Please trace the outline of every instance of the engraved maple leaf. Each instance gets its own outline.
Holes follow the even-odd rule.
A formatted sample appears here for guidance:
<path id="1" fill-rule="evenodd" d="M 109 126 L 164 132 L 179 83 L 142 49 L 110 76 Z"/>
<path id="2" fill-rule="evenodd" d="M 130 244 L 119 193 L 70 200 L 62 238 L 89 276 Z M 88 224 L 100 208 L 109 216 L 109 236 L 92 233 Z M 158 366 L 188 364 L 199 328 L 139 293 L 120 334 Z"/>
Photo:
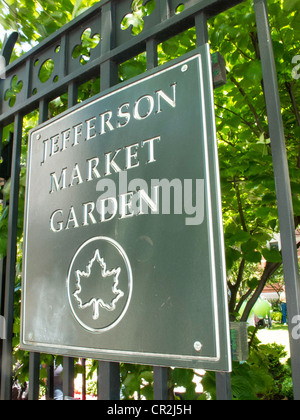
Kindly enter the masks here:
<path id="1" fill-rule="evenodd" d="M 84 309 L 93 305 L 93 319 L 95 320 L 99 319 L 100 314 L 99 309 L 102 308 L 108 311 L 114 311 L 116 308 L 116 303 L 124 296 L 124 292 L 118 288 L 119 284 L 119 276 L 121 272 L 121 268 L 119 267 L 111 270 L 107 270 L 105 260 L 101 257 L 99 249 L 97 249 L 92 259 L 91 259 L 86 267 L 86 271 L 76 270 L 76 289 L 73 295 L 77 301 L 80 309 Z M 106 296 L 97 296 L 98 292 L 103 294 Z M 96 274 L 96 281 L 95 278 L 95 272 Z M 100 268 L 100 274 L 99 271 L 99 266 Z M 98 269 L 98 275 L 97 272 L 97 267 Z"/>

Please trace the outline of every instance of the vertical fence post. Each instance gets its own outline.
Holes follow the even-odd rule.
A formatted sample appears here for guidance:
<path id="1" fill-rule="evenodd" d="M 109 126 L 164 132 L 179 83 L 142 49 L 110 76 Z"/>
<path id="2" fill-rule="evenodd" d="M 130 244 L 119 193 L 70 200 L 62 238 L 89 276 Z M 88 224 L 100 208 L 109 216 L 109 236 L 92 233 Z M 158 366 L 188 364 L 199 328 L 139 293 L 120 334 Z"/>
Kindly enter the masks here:
<path id="1" fill-rule="evenodd" d="M 5 280 L 6 262 L 6 258 L 1 258 L 0 261 L 0 316 L 4 316 L 4 304 L 5 284 Z M 0 399 L 1 397 L 1 376 L 2 348 L 2 341 L 4 337 L 0 337 Z M 2 150 L 3 132 L 3 128 L 4 127 L 0 126 L 0 158 L 2 155 Z M 5 197 L 3 197 L 3 208 L 6 206 Z M 0 85 L 1 83 L 1 78 L 0 80 Z"/>
<path id="2" fill-rule="evenodd" d="M 73 398 L 74 394 L 74 359 L 69 357 L 64 357 L 63 360 L 63 395 L 65 400 L 69 397 Z"/>
<path id="3" fill-rule="evenodd" d="M 5 259 L 1 261 L 1 275 L 0 282 L 1 287 L 0 294 L 0 315 L 5 317 L 6 337 L 0 344 L 1 348 L 0 353 L 0 400 L 11 399 L 12 383 L 12 346 L 13 312 L 14 289 L 15 277 L 16 249 L 17 240 L 16 239 L 16 227 L 12 224 L 17 222 L 17 213 L 19 185 L 20 158 L 21 154 L 22 128 L 23 119 L 20 114 L 15 115 L 15 136 L 9 140 L 13 143 L 13 154 L 12 158 L 13 162 L 11 172 L 11 205 L 9 211 L 8 245 L 14 246 L 13 252 L 8 251 Z M 14 31 L 4 42 L 1 54 L 5 59 L 7 66 L 9 63 L 13 49 L 19 35 Z M 0 152 L 2 148 L 3 128 L 1 125 L 0 136 Z M 9 264 L 6 263 L 9 258 Z M 16 177 L 16 170 L 18 173 Z M 10 315 L 9 319 L 6 317 Z"/>
<path id="4" fill-rule="evenodd" d="M 232 400 L 231 378 L 231 374 L 226 372 L 216 372 L 216 388 L 217 400 L 225 401 Z"/>
<path id="5" fill-rule="evenodd" d="M 39 384 L 40 362 L 40 354 L 38 353 L 31 352 L 29 355 L 29 390 L 28 399 L 31 400 L 38 400 L 39 396 Z"/>
<path id="6" fill-rule="evenodd" d="M 5 273 L 6 259 L 4 258 L 0 260 L 0 316 L 3 316 L 4 314 L 4 291 Z M 0 353 L 1 351 L 1 345 L 0 347 Z M 0 359 L 1 361 L 1 356 Z M 1 382 L 1 377 L 0 380 Z"/>
<path id="7" fill-rule="evenodd" d="M 54 359 L 53 362 L 48 366 L 47 367 L 47 378 L 46 395 L 46 400 L 53 400 L 54 398 Z"/>
<path id="8" fill-rule="evenodd" d="M 98 371 L 98 400 L 120 400 L 120 367 L 119 363 L 109 362 L 99 362 Z"/>
<path id="9" fill-rule="evenodd" d="M 157 41 L 154 39 L 149 39 L 146 44 L 147 62 L 147 70 L 150 70 L 158 66 L 158 62 L 157 45 Z"/>
<path id="10" fill-rule="evenodd" d="M 153 369 L 154 396 L 154 400 L 168 400 L 168 368 L 164 367 L 154 366 Z M 146 42 L 147 64 L 147 70 L 150 70 L 158 66 L 157 42 L 155 39 L 151 39 Z"/>
<path id="11" fill-rule="evenodd" d="M 218 400 L 232 400 L 231 383 L 231 374 L 226 372 L 216 372 L 216 391 Z M 209 38 L 208 34 L 207 19 L 207 15 L 203 12 L 199 12 L 195 17 L 195 24 L 197 41 L 197 45 L 199 46 L 203 45 L 208 42 Z"/>
<path id="12" fill-rule="evenodd" d="M 74 364 L 75 362 L 74 358 L 64 357 L 63 360 L 63 394 L 64 398 L 69 397 L 74 398 L 74 382 L 75 368 Z M 68 108 L 70 108 L 77 103 L 78 95 L 78 88 L 77 83 L 73 82 L 68 85 Z M 67 58 L 65 53 L 64 57 L 64 61 L 63 65 L 65 69 L 67 65 Z"/>
<path id="13" fill-rule="evenodd" d="M 0 259 L 0 316 L 4 316 L 4 303 L 5 283 L 5 278 L 6 262 L 6 258 L 2 258 L 4 259 Z M 1 370 L 2 350 L 2 340 L 6 337 L 0 337 L 0 391 L 1 389 Z M 0 155 L 1 157 L 2 144 L 3 132 L 3 128 L 1 125 L 0 130 Z M 3 197 L 3 208 L 7 207 L 6 206 L 5 197 Z"/>
<path id="14" fill-rule="evenodd" d="M 4 294 L 5 288 L 4 290 L 5 280 L 5 272 L 6 262 L 6 258 L 4 258 L 0 260 L 0 316 L 4 316 Z M 4 331 L 2 338 L 0 335 L 0 391 L 1 389 L 1 370 L 2 350 L 2 340 L 4 340 Z M 4 326 L 5 324 L 5 317 L 4 319 Z M 5 328 L 6 330 L 6 325 Z"/>
<path id="15" fill-rule="evenodd" d="M 154 384 L 154 400 L 162 401 L 167 400 L 168 400 L 168 372 L 169 368 L 164 367 L 160 367 L 154 366 L 153 376 Z"/>
<path id="16" fill-rule="evenodd" d="M 31 352 L 29 356 L 29 394 L 28 396 L 29 400 L 38 400 L 39 396 L 39 384 L 40 362 L 40 354 Z M 48 118 L 48 101 L 44 99 L 39 102 L 39 124 L 45 122 Z"/>
<path id="17" fill-rule="evenodd" d="M 82 400 L 86 400 L 86 359 L 83 358 L 82 361 L 82 366 L 83 370 L 82 377 Z"/>
<path id="18" fill-rule="evenodd" d="M 195 17 L 195 24 L 196 34 L 197 46 L 199 47 L 207 43 L 208 43 L 209 38 L 208 34 L 207 19 L 206 14 L 203 12 L 199 12 Z"/>
<path id="19" fill-rule="evenodd" d="M 103 362 L 99 361 L 98 370 L 98 400 L 120 400 L 120 367 L 119 363 Z M 113 1 L 104 5 L 102 9 L 101 21 L 102 33 L 107 35 L 103 38 L 102 53 L 108 52 L 114 47 L 115 31 L 115 27 L 114 6 Z M 107 60 L 101 65 L 100 72 L 101 79 L 100 81 L 101 91 L 102 91 L 118 83 L 118 67 L 116 63 L 111 60 Z"/>
<path id="20" fill-rule="evenodd" d="M 14 309 L 14 294 L 16 267 L 17 245 L 17 233 L 18 213 L 19 191 L 20 164 L 22 137 L 23 116 L 18 112 L 15 117 L 12 160 L 11 179 L 11 186 L 9 204 L 8 238 L 7 245 L 6 280 L 5 281 L 4 314 L 6 322 L 6 338 L 3 342 L 2 352 L 1 391 L 1 400 L 10 400 L 12 391 L 12 349 Z"/>
<path id="21" fill-rule="evenodd" d="M 288 165 L 279 93 L 276 69 L 269 22 L 267 4 L 266 0 L 254 0 L 258 35 L 263 75 L 264 88 L 265 94 L 272 151 L 273 163 L 276 188 L 279 222 L 281 238 L 283 266 L 286 290 L 290 340 L 292 371 L 294 390 L 294 398 L 300 401 L 300 338 L 297 334 L 293 334 L 293 328 L 298 326 L 300 318 L 300 289 L 299 268 L 297 255 L 293 209 Z"/>

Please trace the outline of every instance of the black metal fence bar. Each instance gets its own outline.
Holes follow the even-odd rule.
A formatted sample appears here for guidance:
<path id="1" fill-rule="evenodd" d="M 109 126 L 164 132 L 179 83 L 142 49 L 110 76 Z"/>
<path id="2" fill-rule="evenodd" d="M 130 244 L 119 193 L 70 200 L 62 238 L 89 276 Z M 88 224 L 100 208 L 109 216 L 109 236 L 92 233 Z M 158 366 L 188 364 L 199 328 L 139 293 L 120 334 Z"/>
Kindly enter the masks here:
<path id="1" fill-rule="evenodd" d="M 53 362 L 47 366 L 47 370 L 46 395 L 46 400 L 53 400 L 54 398 L 54 359 Z"/>
<path id="2" fill-rule="evenodd" d="M 231 377 L 231 374 L 226 372 L 216 372 L 216 388 L 217 400 L 222 401 L 227 401 L 232 399 Z"/>
<path id="3" fill-rule="evenodd" d="M 155 19 L 147 20 L 152 17 L 145 17 L 145 28 L 138 36 L 131 36 L 131 29 L 121 30 L 122 17 L 131 12 L 131 2 L 126 0 L 119 1 L 107 0 L 99 3 L 81 16 L 70 23 L 19 59 L 6 68 L 7 77 L 2 84 L 2 98 L 5 91 L 10 89 L 12 78 L 16 77 L 23 82 L 23 88 L 16 98 L 16 102 L 12 107 L 8 101 L 0 101 L 0 124 L 5 126 L 13 122 L 13 116 L 16 112 L 20 112 L 24 115 L 37 108 L 40 100 L 46 97 L 52 99 L 64 93 L 65 87 L 71 82 L 91 78 L 98 74 L 99 65 L 111 60 L 116 63 L 121 63 L 133 57 L 146 50 L 147 40 L 155 38 L 157 42 L 161 42 L 171 37 L 194 25 L 194 15 L 204 10 L 208 17 L 215 15 L 246 0 L 189 0 L 184 11 L 179 14 L 175 14 L 178 4 L 169 0 L 160 0 L 160 13 L 156 12 Z M 91 27 L 97 28 L 100 35 L 99 47 L 92 51 L 90 60 L 84 67 L 84 72 L 78 58 L 73 60 L 72 55 L 76 42 L 80 42 L 80 38 L 84 29 Z M 39 79 L 37 61 L 43 62 L 49 59 L 54 61 L 54 74 L 47 82 L 42 83 Z M 105 18 L 108 6 L 112 8 L 111 22 L 113 30 L 108 34 L 107 29 L 109 21 Z M 107 48 L 110 37 L 112 47 Z"/>
<path id="4" fill-rule="evenodd" d="M 4 306 L 5 280 L 5 272 L 6 262 L 6 258 L 0 260 L 0 315 L 3 316 L 4 312 Z M 0 345 L 0 390 L 1 392 L 2 384 L 1 370 L 2 352 L 2 345 Z M 4 339 L 5 337 L 3 336 L 2 338 Z M 1 399 L 1 395 L 0 397 Z"/>
<path id="5" fill-rule="evenodd" d="M 6 274 L 6 257 L 0 260 L 0 315 L 4 317 L 5 299 Z M 2 379 L 1 365 L 3 358 L 3 348 L 1 344 L 0 346 L 0 397 L 1 399 Z M 10 172 L 9 169 L 11 162 L 9 162 L 5 176 L 6 181 L 9 176 L 8 172 Z M 6 209 L 7 205 L 6 198 L 4 194 L 3 196 L 3 208 Z M 2 138 L 3 133 L 3 129 L 0 125 L 0 140 L 3 139 Z M 3 340 L 6 339 L 7 334 L 6 329 L 6 324 L 5 326 L 5 331 L 2 338 Z M 12 138 L 13 136 L 11 132 L 9 135 L 9 141 L 12 142 Z M 1 141 L 0 141 L 0 152 L 2 147 Z M 6 56 L 6 59 L 9 59 L 10 56 Z"/>
<path id="6" fill-rule="evenodd" d="M 162 367 L 154 367 L 153 375 L 154 383 L 154 400 L 160 401 L 167 400 L 168 400 L 168 368 Z"/>
<path id="7" fill-rule="evenodd" d="M 231 373 L 220 373 L 216 372 L 216 386 L 217 398 L 220 400 L 231 400 L 232 397 L 231 392 Z M 207 24 L 207 15 L 203 12 L 199 12 L 195 17 L 195 24 L 197 44 L 199 46 L 203 45 L 209 41 L 208 31 Z"/>
<path id="8" fill-rule="evenodd" d="M 31 352 L 29 355 L 29 388 L 28 399 L 31 400 L 38 400 L 39 396 L 39 388 L 40 366 L 40 354 L 38 353 Z"/>
<path id="9" fill-rule="evenodd" d="M 82 400 L 86 400 L 86 359 L 82 359 L 82 366 L 83 370 L 82 377 Z"/>
<path id="10" fill-rule="evenodd" d="M 297 324 L 300 311 L 300 286 L 299 269 L 296 245 L 295 228 L 289 172 L 286 149 L 279 93 L 276 69 L 271 36 L 268 14 L 268 9 L 266 0 L 254 0 L 255 10 L 263 74 L 264 86 L 272 151 L 273 163 L 275 179 L 279 219 L 282 247 L 282 253 L 284 274 L 286 289 L 289 324 L 292 368 L 294 391 L 294 398 L 300 400 L 300 342 L 299 337 L 293 338 L 293 329 Z"/>
<path id="11" fill-rule="evenodd" d="M 74 397 L 74 385 L 75 365 L 74 367 L 75 360 L 70 357 L 63 357 L 63 393 L 64 397 Z M 78 89 L 77 85 L 74 81 L 68 84 L 68 108 L 70 108 L 76 104 L 78 99 Z M 64 52 L 63 57 L 64 63 L 63 68 L 66 68 L 66 62 L 67 62 L 65 45 L 66 43 L 66 34 L 64 37 Z"/>
<path id="12" fill-rule="evenodd" d="M 168 368 L 155 366 L 153 368 L 153 374 L 154 400 L 168 400 Z M 157 42 L 154 38 L 150 38 L 147 42 L 146 46 L 147 58 L 147 70 L 150 70 L 158 66 Z"/>
<path id="13" fill-rule="evenodd" d="M 98 400 L 120 400 L 120 363 L 104 362 L 99 361 L 98 368 Z M 104 54 L 114 48 L 115 38 L 113 34 L 115 15 L 114 5 L 110 2 L 103 6 L 101 18 L 101 26 L 103 31 L 106 35 L 103 40 L 102 51 Z M 117 84 L 118 80 L 118 68 L 115 62 L 110 59 L 101 64 L 99 68 L 101 92 Z"/>
<path id="14" fill-rule="evenodd" d="M 12 342 L 13 336 L 14 304 L 14 292 L 15 286 L 16 264 L 17 238 L 18 207 L 19 197 L 19 186 L 20 164 L 22 137 L 23 118 L 21 114 L 17 112 L 15 119 L 11 176 L 11 185 L 9 205 L 8 239 L 7 246 L 6 276 L 5 283 L 4 306 L 4 317 L 6 321 L 6 338 L 3 342 L 2 350 L 1 395 L 1 399 L 6 400 L 11 399 L 12 385 Z"/>
<path id="15" fill-rule="evenodd" d="M 64 357 L 63 360 L 63 394 L 64 398 L 73 398 L 74 394 L 74 359 L 70 357 Z"/>
<path id="16" fill-rule="evenodd" d="M 4 304 L 5 284 L 5 280 L 6 262 L 6 258 L 2 258 L 4 259 L 0 259 L 0 315 L 3 316 L 4 314 Z M 1 369 L 2 351 L 2 347 L 0 344 L 0 391 L 1 389 Z M 2 139 L 3 131 L 3 129 L 0 125 L 0 139 Z M 6 201 L 4 196 L 3 198 L 3 208 L 7 207 L 6 206 Z M 0 154 L 1 156 L 2 143 L 0 140 Z M 5 338 L 4 336 L 1 338 Z"/>
<path id="17" fill-rule="evenodd" d="M 120 400 L 120 367 L 119 363 L 111 362 L 103 362 L 99 361 L 98 372 L 98 400 Z"/>
<path id="18" fill-rule="evenodd" d="M 40 353 L 30 353 L 29 358 L 29 389 L 28 400 L 38 400 L 39 396 L 39 388 L 40 366 Z M 44 99 L 41 99 L 39 105 L 39 124 L 44 123 L 48 118 L 48 101 Z M 30 79 L 30 74 L 29 77 Z"/>

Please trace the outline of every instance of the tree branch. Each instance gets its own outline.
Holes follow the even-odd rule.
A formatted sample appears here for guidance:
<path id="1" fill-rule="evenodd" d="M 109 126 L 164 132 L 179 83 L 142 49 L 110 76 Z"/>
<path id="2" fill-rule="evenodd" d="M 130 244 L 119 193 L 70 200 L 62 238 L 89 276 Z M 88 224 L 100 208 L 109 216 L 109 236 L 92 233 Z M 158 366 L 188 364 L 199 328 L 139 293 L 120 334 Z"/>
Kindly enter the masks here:
<path id="1" fill-rule="evenodd" d="M 245 261 L 243 257 L 242 259 L 239 268 L 237 279 L 236 283 L 233 286 L 232 283 L 230 288 L 231 294 L 231 298 L 229 304 L 229 312 L 230 314 L 234 313 L 237 296 L 238 291 L 242 281 L 245 265 Z"/>
<path id="2" fill-rule="evenodd" d="M 219 136 L 221 140 L 228 145 L 232 146 L 230 147 L 235 147 L 235 145 L 231 142 L 227 140 L 225 140 L 220 132 L 218 134 L 218 138 Z"/>
<path id="3" fill-rule="evenodd" d="M 297 124 L 300 128 L 300 114 L 296 100 L 294 90 L 293 88 L 294 84 L 295 83 L 285 82 L 285 85 L 288 91 L 290 98 L 291 98 L 292 106 L 296 119 Z M 299 150 L 297 164 L 297 166 L 300 170 L 300 144 L 299 146 Z"/>
<path id="4" fill-rule="evenodd" d="M 258 60 L 260 60 L 260 54 L 258 38 L 257 32 L 250 32 L 250 36 L 252 43 L 254 47 L 256 58 Z"/>
<path id="5" fill-rule="evenodd" d="M 246 222 L 243 211 L 242 203 L 240 195 L 239 186 L 239 185 L 234 178 L 234 185 L 236 193 L 237 201 L 238 205 L 238 209 L 241 221 L 241 224 L 244 232 L 248 232 L 247 225 L 246 227 Z"/>
<path id="6" fill-rule="evenodd" d="M 234 311 L 238 313 L 243 304 L 251 294 L 253 291 L 253 289 L 249 289 L 241 298 L 236 307 Z"/>
<path id="7" fill-rule="evenodd" d="M 239 117 L 243 123 L 249 127 L 255 134 L 258 138 L 260 135 L 260 133 L 259 132 L 255 130 L 254 126 L 253 126 L 254 124 L 249 122 L 242 117 L 242 116 L 235 112 L 225 107 L 221 106 L 217 104 L 214 105 L 220 109 L 224 110 L 233 114 L 234 115 Z"/>
<path id="8" fill-rule="evenodd" d="M 248 105 L 251 111 L 254 116 L 256 123 L 261 134 L 265 133 L 265 132 L 261 124 L 259 116 L 256 111 L 254 106 L 252 104 L 243 88 L 241 86 L 239 82 L 235 79 L 233 75 L 230 75 L 230 78 L 232 82 L 233 82 L 240 92 L 243 97 L 245 98 Z"/>
<path id="9" fill-rule="evenodd" d="M 250 314 L 252 308 L 256 302 L 265 286 L 266 283 L 270 276 L 275 273 L 282 263 L 273 263 L 267 262 L 266 266 L 259 282 L 258 286 L 252 296 L 249 300 L 246 306 L 242 316 L 241 318 L 241 322 L 246 322 Z"/>

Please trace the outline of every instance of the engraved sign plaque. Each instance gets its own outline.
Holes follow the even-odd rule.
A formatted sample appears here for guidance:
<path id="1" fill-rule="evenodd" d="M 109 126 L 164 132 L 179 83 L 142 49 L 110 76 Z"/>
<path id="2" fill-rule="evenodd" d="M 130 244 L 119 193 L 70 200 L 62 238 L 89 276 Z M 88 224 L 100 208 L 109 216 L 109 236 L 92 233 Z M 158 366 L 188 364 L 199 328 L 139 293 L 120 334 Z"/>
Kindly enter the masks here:
<path id="1" fill-rule="evenodd" d="M 172 63 L 159 67 L 90 99 L 32 130 L 29 140 L 24 247 L 22 326 L 22 348 L 31 351 L 82 357 L 90 357 L 102 360 L 227 371 L 231 370 L 229 328 L 222 223 L 210 53 L 207 45 Z"/>

